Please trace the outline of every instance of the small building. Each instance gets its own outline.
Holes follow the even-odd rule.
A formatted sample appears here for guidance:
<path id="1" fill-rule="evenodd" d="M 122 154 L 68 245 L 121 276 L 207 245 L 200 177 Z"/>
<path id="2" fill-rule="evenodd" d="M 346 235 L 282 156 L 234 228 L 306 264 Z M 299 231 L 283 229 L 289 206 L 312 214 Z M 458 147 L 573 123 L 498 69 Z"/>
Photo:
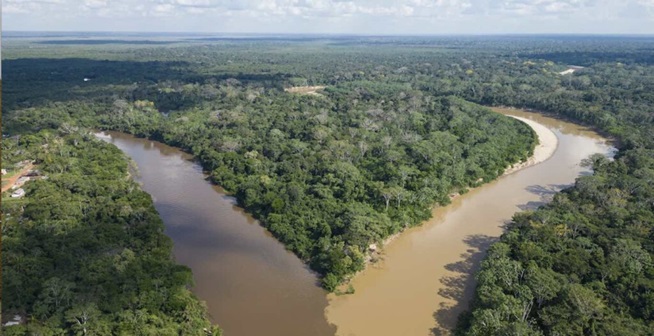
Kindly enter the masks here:
<path id="1" fill-rule="evenodd" d="M 17 163 L 16 162 L 16 167 L 23 167 L 31 163 L 33 161 L 28 160 L 24 160 L 22 161 L 21 161 Z"/>
<path id="2" fill-rule="evenodd" d="M 20 188 L 16 190 L 11 194 L 12 199 L 13 198 L 20 198 L 26 195 L 24 189 Z"/>
<path id="3" fill-rule="evenodd" d="M 40 170 L 36 169 L 31 169 L 33 170 L 29 170 L 24 176 L 29 177 L 36 177 L 41 176 L 41 174 Z"/>
<path id="4" fill-rule="evenodd" d="M 15 315 L 13 318 L 13 320 L 6 322 L 6 323 L 2 325 L 8 327 L 10 326 L 19 325 L 22 323 L 22 317 L 19 315 Z"/>
<path id="5" fill-rule="evenodd" d="M 26 176 L 21 176 L 16 182 L 14 186 L 16 188 L 20 187 L 30 180 L 30 177 Z"/>

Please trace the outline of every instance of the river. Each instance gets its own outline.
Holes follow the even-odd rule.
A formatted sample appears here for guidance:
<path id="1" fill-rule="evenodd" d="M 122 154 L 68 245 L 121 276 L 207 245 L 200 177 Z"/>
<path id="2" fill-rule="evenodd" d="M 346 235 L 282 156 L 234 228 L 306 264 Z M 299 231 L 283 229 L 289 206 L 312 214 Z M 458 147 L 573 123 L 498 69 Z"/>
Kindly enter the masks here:
<path id="1" fill-rule="evenodd" d="M 601 136 L 580 126 L 533 113 L 516 110 L 499 111 L 535 121 L 554 131 L 560 143 L 553 156 L 545 162 L 503 177 L 458 197 L 448 206 L 434 209 L 433 218 L 419 227 L 408 230 L 385 247 L 383 260 L 367 268 L 352 280 L 356 294 L 342 296 L 328 295 L 316 285 L 316 277 L 252 218 L 246 214 L 219 188 L 209 183 L 198 164 L 194 163 L 189 155 L 169 146 L 111 131 L 104 139 L 114 144 L 134 160 L 139 168 L 137 179 L 152 196 L 166 227 L 166 234 L 173 239 L 176 261 L 192 268 L 195 281 L 194 293 L 207 304 L 213 321 L 219 323 L 228 336 L 269 335 L 357 335 L 362 336 L 447 334 L 456 321 L 456 317 L 466 306 L 474 291 L 474 283 L 470 274 L 476 270 L 485 250 L 502 233 L 502 226 L 517 211 L 535 208 L 586 171 L 578 163 L 592 153 L 612 154 L 613 149 Z"/>
<path id="2" fill-rule="evenodd" d="M 129 156 L 138 166 L 136 178 L 153 198 L 155 206 L 165 225 L 165 233 L 174 241 L 174 255 L 177 262 L 190 267 L 193 272 L 195 283 L 193 291 L 200 299 L 206 302 L 213 322 L 218 323 L 228 336 L 268 335 L 273 336 L 308 335 L 333 335 L 336 328 L 328 325 L 324 317 L 324 310 L 327 304 L 326 292 L 316 285 L 317 278 L 295 255 L 289 252 L 256 221 L 236 206 L 233 198 L 225 195 L 224 191 L 208 182 L 200 166 L 192 160 L 191 156 L 167 145 L 117 132 L 106 132 L 101 138 L 115 145 Z"/>
<path id="3" fill-rule="evenodd" d="M 595 153 L 613 154 L 613 148 L 606 140 L 594 132 L 577 125 L 526 111 L 495 109 L 499 112 L 536 121 L 553 131 L 558 139 L 558 147 L 552 156 L 544 162 L 505 176 L 456 198 L 450 205 L 434 209 L 433 218 L 421 226 L 408 230 L 386 246 L 383 260 L 357 275 L 352 282 L 357 293 L 347 296 L 329 295 L 330 304 L 326 312 L 327 319 L 338 327 L 337 335 L 379 336 L 390 335 L 447 335 L 456 324 L 457 316 L 465 309 L 474 292 L 474 279 L 471 275 L 477 270 L 487 248 L 501 235 L 503 226 L 515 212 L 536 208 L 552 197 L 554 193 L 573 183 L 576 177 L 588 171 L 579 165 L 581 160 Z"/>

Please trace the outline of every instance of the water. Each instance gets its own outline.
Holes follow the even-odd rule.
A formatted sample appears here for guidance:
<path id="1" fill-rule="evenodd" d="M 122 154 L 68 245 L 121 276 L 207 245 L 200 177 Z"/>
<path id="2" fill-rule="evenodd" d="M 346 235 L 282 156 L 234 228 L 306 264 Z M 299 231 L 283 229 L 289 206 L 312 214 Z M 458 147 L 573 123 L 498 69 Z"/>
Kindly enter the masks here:
<path id="1" fill-rule="evenodd" d="M 301 261 L 288 251 L 254 220 L 243 212 L 220 188 L 210 184 L 200 168 L 189 156 L 169 146 L 119 133 L 110 132 L 111 137 L 105 139 L 121 149 L 135 161 L 139 169 L 137 179 L 152 196 L 166 226 L 166 232 L 174 241 L 174 250 L 176 261 L 192 268 L 196 284 L 193 290 L 208 306 L 212 319 L 223 327 L 227 335 L 357 335 L 362 336 L 447 334 L 456 322 L 457 315 L 466 308 L 474 290 L 473 273 L 477 269 L 486 249 L 502 232 L 502 226 L 518 211 L 536 208 L 587 170 L 579 166 L 581 160 L 594 153 L 612 154 L 613 148 L 601 136 L 580 126 L 525 111 L 510 110 L 501 112 L 534 120 L 553 130 L 559 139 L 559 145 L 554 155 L 545 162 L 503 177 L 455 199 L 451 205 L 433 210 L 433 218 L 420 227 L 409 230 L 386 246 L 383 261 L 371 266 L 354 278 L 355 294 L 342 296 L 328 295 L 316 285 L 317 278 Z"/>
<path id="2" fill-rule="evenodd" d="M 138 165 L 137 180 L 142 183 L 143 189 L 152 195 L 157 210 L 165 223 L 166 234 L 174 240 L 174 254 L 177 262 L 188 266 L 192 269 L 195 281 L 194 293 L 207 304 L 212 320 L 220 325 L 228 336 L 273 335 L 285 336 L 294 335 L 333 335 L 336 328 L 328 325 L 324 317 L 324 310 L 327 304 L 326 292 L 316 285 L 317 278 L 297 257 L 288 251 L 252 218 L 235 205 L 234 199 L 225 195 L 224 191 L 209 183 L 200 166 L 192 161 L 190 156 L 174 148 L 155 142 L 137 138 L 121 133 L 109 132 L 110 137 L 100 137 L 120 148 Z"/>
<path id="3" fill-rule="evenodd" d="M 474 292 L 474 279 L 471 275 L 477 270 L 487 248 L 502 232 L 502 227 L 516 212 L 535 208 L 552 197 L 555 192 L 573 183 L 575 178 L 588 170 L 579 166 L 580 161 L 594 153 L 612 154 L 612 147 L 599 135 L 580 126 L 546 117 L 538 114 L 515 110 L 506 110 L 501 112 L 534 120 L 552 129 L 559 139 L 558 148 L 551 158 L 542 163 L 503 177 L 455 199 L 450 206 L 434 209 L 433 218 L 421 226 L 407 231 L 387 246 L 383 261 L 367 269 L 354 278 L 352 283 L 357 292 L 353 295 L 345 296 L 329 295 L 330 304 L 326 314 L 329 321 L 338 326 L 337 335 L 446 335 L 455 326 L 458 315 L 466 308 Z"/>

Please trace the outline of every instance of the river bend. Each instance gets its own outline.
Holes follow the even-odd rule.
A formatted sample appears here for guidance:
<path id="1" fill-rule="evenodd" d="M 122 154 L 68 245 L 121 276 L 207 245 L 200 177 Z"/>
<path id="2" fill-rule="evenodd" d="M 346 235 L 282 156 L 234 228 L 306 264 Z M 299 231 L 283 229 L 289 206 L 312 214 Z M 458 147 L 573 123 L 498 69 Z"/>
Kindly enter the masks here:
<path id="1" fill-rule="evenodd" d="M 342 296 L 328 295 L 316 285 L 316 278 L 299 259 L 289 252 L 218 187 L 211 185 L 200 167 L 190 156 L 163 144 L 111 131 L 99 137 L 114 144 L 129 156 L 139 168 L 136 178 L 153 198 L 155 206 L 165 223 L 165 233 L 173 239 L 175 260 L 192 268 L 195 281 L 194 293 L 207 304 L 213 321 L 220 324 L 228 336 L 266 335 L 272 336 L 315 335 L 357 335 L 362 336 L 447 334 L 454 325 L 457 315 L 466 307 L 474 289 L 472 273 L 477 269 L 486 249 L 502 232 L 502 227 L 516 211 L 534 209 L 586 171 L 578 163 L 592 153 L 612 154 L 613 149 L 603 137 L 580 126 L 529 112 L 517 110 L 498 110 L 499 112 L 532 120 L 554 131 L 559 143 L 555 153 L 547 161 L 500 178 L 457 198 L 448 206 L 434 209 L 433 218 L 419 227 L 410 229 L 385 247 L 383 260 L 357 275 L 352 281 L 356 294 Z"/>

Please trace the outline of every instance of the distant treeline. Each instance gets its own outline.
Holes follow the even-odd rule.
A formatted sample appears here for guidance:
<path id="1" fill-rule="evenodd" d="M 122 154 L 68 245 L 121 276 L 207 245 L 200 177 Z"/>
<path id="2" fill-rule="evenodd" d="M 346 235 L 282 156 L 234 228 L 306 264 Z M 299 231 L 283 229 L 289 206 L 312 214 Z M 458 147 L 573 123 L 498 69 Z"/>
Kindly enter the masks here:
<path id="1" fill-rule="evenodd" d="M 281 241 L 322 275 L 325 288 L 331 289 L 363 266 L 368 245 L 427 218 L 431 205 L 448 203 L 448 194 L 495 179 L 507 165 L 527 157 L 533 148 L 534 133 L 524 124 L 495 114 L 473 103 L 534 108 L 595 127 L 619 139 L 621 149 L 615 162 L 592 158 L 595 175 L 582 177 L 573 188 L 561 194 L 547 208 L 518 216 L 500 242 L 492 247 L 483 265 L 472 313 L 466 314 L 458 331 L 463 334 L 605 334 L 612 329 L 643 335 L 652 330 L 654 209 L 652 201 L 654 74 L 651 58 L 652 41 L 646 38 L 606 38 L 522 37 L 464 38 L 443 39 L 397 38 L 394 44 L 381 37 L 350 44 L 209 42 L 198 46 L 49 47 L 45 49 L 11 48 L 6 52 L 5 79 L 14 78 L 5 90 L 5 132 L 28 134 L 46 129 L 61 130 L 72 125 L 120 130 L 172 144 L 196 155 L 216 183 L 225 187 Z M 325 85 L 326 89 L 318 97 L 284 93 L 284 86 Z M 570 75 L 559 75 L 569 64 L 588 66 Z"/>

